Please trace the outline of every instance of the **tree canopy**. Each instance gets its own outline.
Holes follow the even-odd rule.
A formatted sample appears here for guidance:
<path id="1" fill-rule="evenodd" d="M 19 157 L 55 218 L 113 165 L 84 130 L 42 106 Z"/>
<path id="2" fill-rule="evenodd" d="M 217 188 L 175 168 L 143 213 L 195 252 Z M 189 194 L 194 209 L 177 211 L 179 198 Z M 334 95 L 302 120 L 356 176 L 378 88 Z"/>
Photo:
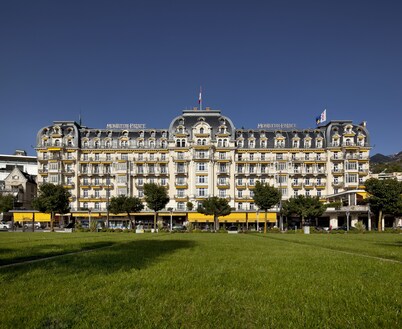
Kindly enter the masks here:
<path id="1" fill-rule="evenodd" d="M 393 215 L 397 216 L 402 214 L 402 182 L 392 179 L 380 180 L 372 178 L 365 181 L 365 189 L 369 194 L 367 200 L 370 204 L 370 209 L 375 213 L 378 218 L 378 230 L 382 230 L 382 219 L 385 214 Z"/>
<path id="2" fill-rule="evenodd" d="M 142 202 L 139 198 L 130 196 L 120 195 L 121 196 L 111 198 L 109 206 L 109 211 L 114 214 L 123 213 L 127 213 L 130 223 L 131 227 L 135 226 L 135 217 L 134 219 L 134 223 L 132 223 L 130 213 L 136 213 L 141 211 L 144 207 L 143 203 Z"/>
<path id="3" fill-rule="evenodd" d="M 267 211 L 280 202 L 281 198 L 281 192 L 276 188 L 266 183 L 262 183 L 259 181 L 257 181 L 254 190 L 254 197 L 253 195 L 254 202 L 257 207 L 265 212 L 264 233 L 266 233 L 267 227 Z"/>
<path id="4" fill-rule="evenodd" d="M 311 219 L 319 217 L 326 211 L 326 207 L 321 201 L 320 203 L 319 197 L 313 197 L 309 196 L 299 195 L 300 196 L 293 197 L 283 202 L 282 207 L 282 213 L 287 216 L 295 215 L 301 218 L 302 226 L 306 218 Z"/>
<path id="5" fill-rule="evenodd" d="M 225 198 L 221 198 L 214 196 L 206 199 L 201 203 L 197 209 L 198 212 L 205 215 L 213 215 L 214 217 L 214 229 L 217 230 L 219 229 L 219 224 L 218 220 L 219 216 L 226 216 L 230 214 L 231 212 L 231 208 L 228 202 Z"/>
<path id="6" fill-rule="evenodd" d="M 0 194 L 0 213 L 7 212 L 12 209 L 13 209 L 14 199 L 13 195 L 7 194 L 6 195 Z"/>
<path id="7" fill-rule="evenodd" d="M 53 231 L 54 213 L 64 214 L 70 212 L 70 203 L 69 199 L 71 196 L 70 192 L 61 185 L 56 185 L 49 183 L 44 183 L 39 186 L 38 192 L 38 196 L 32 200 L 32 207 L 38 211 L 51 214 L 51 227 Z"/>
<path id="8" fill-rule="evenodd" d="M 156 222 L 157 212 L 165 208 L 168 203 L 170 199 L 168 195 L 167 189 L 165 187 L 152 183 L 147 183 L 149 184 L 144 184 L 144 191 L 145 201 L 150 209 L 154 210 L 155 214 L 154 215 L 154 228 L 156 231 Z"/>

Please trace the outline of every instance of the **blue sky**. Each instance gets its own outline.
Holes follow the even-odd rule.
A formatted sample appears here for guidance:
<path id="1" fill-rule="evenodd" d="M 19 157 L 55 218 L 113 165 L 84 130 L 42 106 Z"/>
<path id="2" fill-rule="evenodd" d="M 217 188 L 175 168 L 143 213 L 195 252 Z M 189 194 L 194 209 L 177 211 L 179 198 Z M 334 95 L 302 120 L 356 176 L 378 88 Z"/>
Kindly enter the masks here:
<path id="1" fill-rule="evenodd" d="M 257 123 L 295 123 L 298 128 L 315 128 L 315 119 L 326 107 L 328 120 L 353 120 L 356 124 L 366 120 L 373 146 L 372 153 L 390 154 L 401 151 L 402 85 L 402 1 L 325 1 L 285 1 L 235 1 L 175 1 L 139 0 L 125 1 L 40 1 L 2 0 L 0 4 L 0 105 L 2 121 L 0 132 L 0 153 L 13 153 L 15 149 L 24 149 L 33 156 L 37 130 L 57 120 L 78 120 L 81 111 L 83 124 L 102 129 L 108 123 L 145 123 L 148 128 L 167 128 L 171 120 L 183 110 L 197 106 L 199 87 L 203 87 L 203 105 L 220 110 L 232 119 L 236 127 L 257 128 Z"/>

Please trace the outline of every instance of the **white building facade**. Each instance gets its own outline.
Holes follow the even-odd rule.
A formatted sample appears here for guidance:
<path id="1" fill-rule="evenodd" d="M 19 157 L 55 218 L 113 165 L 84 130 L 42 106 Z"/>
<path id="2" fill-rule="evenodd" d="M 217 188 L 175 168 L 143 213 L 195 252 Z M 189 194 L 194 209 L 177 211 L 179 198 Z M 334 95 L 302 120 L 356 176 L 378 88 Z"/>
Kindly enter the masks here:
<path id="1" fill-rule="evenodd" d="M 147 129 L 133 125 L 110 125 L 106 128 L 88 128 L 71 121 L 56 121 L 38 131 L 36 144 L 38 167 L 38 183 L 47 182 L 64 185 L 72 193 L 71 204 L 72 213 L 83 217 L 88 209 L 104 219 L 109 199 L 122 194 L 142 198 L 144 183 L 154 183 L 167 187 L 170 201 L 166 208 L 173 208 L 176 215 L 184 216 L 191 221 L 202 222 L 202 215 L 187 211 L 188 201 L 196 208 L 198 203 L 210 196 L 226 197 L 235 211 L 226 221 L 242 222 L 244 218 L 258 222 L 258 213 L 253 201 L 253 190 L 257 181 L 265 182 L 280 189 L 284 200 L 301 194 L 326 198 L 343 192 L 362 189 L 369 172 L 370 139 L 366 124 L 355 124 L 347 120 L 331 121 L 314 129 L 237 129 L 231 120 L 218 110 L 186 110 L 172 120 L 167 129 Z M 273 209 L 271 219 L 276 217 L 277 210 Z"/>

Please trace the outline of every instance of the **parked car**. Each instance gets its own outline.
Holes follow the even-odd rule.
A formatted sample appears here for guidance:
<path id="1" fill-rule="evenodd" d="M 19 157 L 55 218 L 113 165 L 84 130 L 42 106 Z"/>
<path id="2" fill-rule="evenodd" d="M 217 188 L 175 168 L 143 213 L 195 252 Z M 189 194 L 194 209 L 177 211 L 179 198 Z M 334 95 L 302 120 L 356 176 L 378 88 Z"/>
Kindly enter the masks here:
<path id="1" fill-rule="evenodd" d="M 32 222 L 26 222 L 23 224 L 23 228 L 26 230 L 27 229 L 32 229 L 32 224 L 33 226 Z M 42 228 L 41 223 L 37 222 L 34 222 L 34 229 L 40 229 Z"/>
<path id="2" fill-rule="evenodd" d="M 181 225 L 176 225 L 172 227 L 172 231 L 175 232 L 186 232 L 187 230 L 185 226 Z"/>
<path id="3" fill-rule="evenodd" d="M 8 230 L 12 228 L 12 223 L 10 222 L 1 222 L 0 225 L 0 230 Z"/>
<path id="4" fill-rule="evenodd" d="M 228 231 L 229 234 L 237 234 L 239 231 L 237 226 L 230 226 L 227 231 Z"/>

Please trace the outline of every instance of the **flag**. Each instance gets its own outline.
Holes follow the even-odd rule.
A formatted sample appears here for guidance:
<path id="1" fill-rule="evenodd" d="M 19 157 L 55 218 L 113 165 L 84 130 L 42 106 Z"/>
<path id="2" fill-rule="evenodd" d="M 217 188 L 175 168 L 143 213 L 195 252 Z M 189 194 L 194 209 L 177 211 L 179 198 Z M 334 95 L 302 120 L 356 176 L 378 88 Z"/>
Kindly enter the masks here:
<path id="1" fill-rule="evenodd" d="M 198 103 L 201 104 L 202 100 L 202 92 L 200 87 L 199 98 Z"/>
<path id="2" fill-rule="evenodd" d="M 316 117 L 316 123 L 317 125 L 326 121 L 326 108 L 320 115 Z"/>

